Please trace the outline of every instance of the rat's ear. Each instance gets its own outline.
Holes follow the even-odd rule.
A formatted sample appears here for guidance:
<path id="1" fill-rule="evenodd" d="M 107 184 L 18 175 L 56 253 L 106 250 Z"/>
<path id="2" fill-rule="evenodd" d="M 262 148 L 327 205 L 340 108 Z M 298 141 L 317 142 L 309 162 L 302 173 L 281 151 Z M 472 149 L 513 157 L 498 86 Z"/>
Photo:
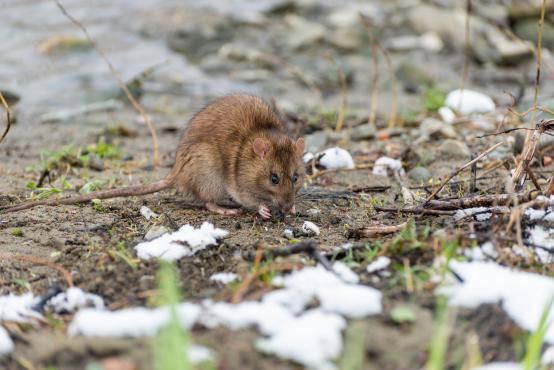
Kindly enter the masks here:
<path id="1" fill-rule="evenodd" d="M 269 142 L 268 140 L 261 138 L 256 138 L 253 143 L 253 149 L 256 154 L 256 155 L 260 157 L 260 159 L 264 159 L 268 152 L 270 147 Z"/>
<path id="2" fill-rule="evenodd" d="M 305 143 L 304 138 L 300 138 L 296 140 L 295 145 L 296 150 L 299 154 L 303 154 L 305 149 Z"/>

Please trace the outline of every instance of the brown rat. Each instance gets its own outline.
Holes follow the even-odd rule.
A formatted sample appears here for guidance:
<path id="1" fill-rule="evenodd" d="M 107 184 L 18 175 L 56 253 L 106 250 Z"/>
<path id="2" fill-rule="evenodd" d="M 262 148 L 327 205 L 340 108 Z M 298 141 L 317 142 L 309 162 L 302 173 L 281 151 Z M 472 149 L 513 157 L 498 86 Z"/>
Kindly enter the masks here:
<path id="1" fill-rule="evenodd" d="M 140 185 L 117 189 L 99 191 L 88 194 L 28 203 L 6 208 L 3 212 L 11 212 L 30 208 L 40 205 L 74 204 L 87 202 L 92 200 L 141 195 L 153 193 L 175 186 L 179 191 L 191 194 L 203 202 L 208 210 L 225 215 L 238 215 L 241 209 L 227 209 L 217 205 L 219 201 L 230 198 L 246 209 L 257 210 L 263 218 L 269 218 L 271 214 L 270 208 L 276 208 L 283 212 L 295 213 L 295 197 L 302 184 L 305 170 L 301 157 L 304 150 L 304 140 L 301 138 L 295 141 L 288 137 L 281 122 L 280 114 L 271 106 L 259 97 L 246 94 L 232 94 L 221 98 L 208 105 L 196 114 L 189 122 L 179 142 L 174 166 L 166 178 L 148 185 Z"/>

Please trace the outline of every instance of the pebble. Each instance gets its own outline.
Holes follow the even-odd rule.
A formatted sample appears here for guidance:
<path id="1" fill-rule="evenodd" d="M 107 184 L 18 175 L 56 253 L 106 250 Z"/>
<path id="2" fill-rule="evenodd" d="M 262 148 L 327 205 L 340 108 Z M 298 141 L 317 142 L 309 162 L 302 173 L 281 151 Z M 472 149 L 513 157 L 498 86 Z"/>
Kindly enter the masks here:
<path id="1" fill-rule="evenodd" d="M 408 172 L 408 175 L 412 180 L 420 182 L 426 182 L 432 177 L 431 173 L 427 168 L 423 167 L 415 167 Z"/>
<path id="2" fill-rule="evenodd" d="M 169 232 L 170 231 L 167 227 L 160 225 L 155 225 L 150 228 L 144 237 L 145 241 L 150 241 L 155 239 Z"/>
<path id="3" fill-rule="evenodd" d="M 357 141 L 371 139 L 375 137 L 377 131 L 375 125 L 371 124 L 363 124 L 355 127 L 352 131 L 351 137 L 352 139 Z"/>
<path id="4" fill-rule="evenodd" d="M 434 135 L 439 137 L 452 139 L 457 137 L 456 132 L 452 126 L 448 125 L 437 119 L 429 117 L 429 118 L 424 119 L 419 128 L 420 134 L 422 136 L 428 138 Z"/>
<path id="5" fill-rule="evenodd" d="M 457 158 L 461 158 L 468 159 L 471 157 L 471 152 L 468 146 L 464 142 L 457 140 L 448 139 L 443 142 L 438 148 L 439 152 L 443 153 L 450 156 Z"/>
<path id="6" fill-rule="evenodd" d="M 318 131 L 311 134 L 305 136 L 305 141 L 306 151 L 311 152 L 318 152 L 326 146 L 328 142 L 328 134 L 324 131 Z"/>

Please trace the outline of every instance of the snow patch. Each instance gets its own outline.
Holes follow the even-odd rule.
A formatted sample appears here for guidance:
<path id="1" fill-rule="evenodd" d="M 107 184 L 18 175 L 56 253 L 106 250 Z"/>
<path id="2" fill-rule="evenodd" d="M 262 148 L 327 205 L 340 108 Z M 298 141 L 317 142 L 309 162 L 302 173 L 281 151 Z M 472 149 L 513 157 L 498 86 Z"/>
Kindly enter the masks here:
<path id="1" fill-rule="evenodd" d="M 317 225 L 310 221 L 304 221 L 303 225 L 302 226 L 302 230 L 307 233 L 313 232 L 315 235 L 319 235 L 320 233 L 320 229 Z"/>
<path id="2" fill-rule="evenodd" d="M 534 221 L 542 221 L 553 222 L 554 220 L 554 211 L 551 209 L 547 210 L 528 208 L 525 212 L 525 216 L 527 216 L 529 220 Z"/>
<path id="3" fill-rule="evenodd" d="M 56 313 L 61 313 L 74 312 L 76 309 L 86 307 L 92 307 L 100 309 L 104 309 L 104 301 L 100 296 L 85 292 L 79 288 L 75 287 L 71 287 L 66 291 L 55 296 L 49 300 L 48 305 L 52 307 Z"/>
<path id="4" fill-rule="evenodd" d="M 75 316 L 68 329 L 68 334 L 74 336 L 78 335 L 104 337 L 112 337 L 123 338 L 127 337 L 134 338 L 154 335 L 170 321 L 170 311 L 168 307 L 162 307 L 154 309 L 150 309 L 141 307 L 135 307 L 112 311 L 88 308 L 80 310 Z M 184 328 L 191 328 L 197 320 L 200 313 L 201 309 L 198 305 L 189 303 L 184 303 L 177 305 L 176 310 L 179 321 Z"/>
<path id="5" fill-rule="evenodd" d="M 448 107 L 442 106 L 444 107 L 439 108 L 438 113 L 443 121 L 444 122 L 449 124 L 453 123 L 456 117 L 455 113 Z"/>
<path id="6" fill-rule="evenodd" d="M 496 108 L 495 104 L 489 96 L 473 90 L 465 89 L 464 90 L 456 89 L 448 94 L 445 101 L 445 106 L 457 111 L 464 115 L 468 115 L 474 113 L 486 113 L 494 111 Z"/>
<path id="7" fill-rule="evenodd" d="M 449 305 L 474 308 L 482 304 L 489 304 L 500 303 L 505 312 L 521 327 L 532 332 L 536 331 L 541 315 L 554 294 L 554 279 L 536 274 L 509 269 L 492 262 L 467 262 L 451 261 L 450 266 L 464 281 L 440 288 L 441 293 L 449 297 Z M 550 343 L 554 343 L 554 326 L 550 326 L 544 339 Z M 551 319 L 554 314 L 554 309 L 551 309 L 550 315 Z"/>
<path id="8" fill-rule="evenodd" d="M 383 156 L 376 160 L 372 171 L 373 175 L 380 176 L 387 176 L 387 170 L 389 169 L 398 172 L 402 177 L 405 173 L 401 161 L 393 159 L 389 157 Z"/>
<path id="9" fill-rule="evenodd" d="M 188 224 L 183 226 L 176 232 L 165 234 L 151 241 L 141 243 L 135 246 L 136 251 L 139 258 L 147 260 L 157 258 L 168 261 L 173 261 L 185 256 L 189 256 L 193 255 L 197 252 L 204 249 L 208 246 L 217 244 L 217 240 L 224 237 L 229 233 L 225 230 L 216 228 L 210 222 L 204 222 L 199 229 Z"/>
<path id="10" fill-rule="evenodd" d="M 318 155 L 319 159 L 319 164 L 323 167 L 327 169 L 349 168 L 353 168 L 355 167 L 353 159 L 349 152 L 343 149 L 338 147 L 334 147 L 326 150 L 322 152 Z"/>
<path id="11" fill-rule="evenodd" d="M 187 349 L 187 356 L 191 363 L 195 364 L 199 364 L 203 362 L 210 361 L 214 360 L 214 355 L 212 350 L 207 347 L 199 345 L 192 344 Z"/>
<path id="12" fill-rule="evenodd" d="M 483 261 L 489 259 L 495 259 L 499 256 L 491 242 L 486 242 L 480 247 L 469 248 L 464 250 L 464 255 L 469 258 L 473 261 Z"/>
<path id="13" fill-rule="evenodd" d="M 140 208 L 140 212 L 143 217 L 147 220 L 158 217 L 158 214 L 154 212 L 149 208 L 145 206 L 143 206 Z"/>
<path id="14" fill-rule="evenodd" d="M 492 363 L 482 366 L 475 368 L 470 369 L 472 370 L 521 370 L 523 369 L 521 365 L 522 364 L 507 362 L 494 362 L 496 363 Z"/>
<path id="15" fill-rule="evenodd" d="M 38 313 L 33 308 L 41 299 L 36 297 L 31 293 L 27 293 L 19 296 L 11 294 L 4 296 L 0 296 L 0 321 L 10 321 L 23 323 L 32 321 L 34 319 L 38 319 L 43 316 Z"/>
<path id="16" fill-rule="evenodd" d="M 311 310 L 296 319 L 282 322 L 280 330 L 275 333 L 271 337 L 263 339 L 259 339 L 256 344 L 257 348 L 266 353 L 275 355 L 282 358 L 287 358 L 302 364 L 312 369 L 327 370 L 332 370 L 336 367 L 330 360 L 339 356 L 342 350 L 342 336 L 341 332 L 346 326 L 346 321 L 340 316 L 333 314 L 325 313 L 319 310 Z"/>
<path id="17" fill-rule="evenodd" d="M 14 347 L 14 344 L 7 331 L 1 326 L 0 327 L 0 357 L 9 353 L 13 351 Z"/>
<path id="18" fill-rule="evenodd" d="M 389 257 L 383 256 L 379 256 L 376 260 L 372 262 L 367 266 L 366 271 L 369 273 L 373 273 L 377 271 L 382 270 L 386 268 L 390 265 L 391 261 Z"/>
<path id="19" fill-rule="evenodd" d="M 545 264 L 554 263 L 554 230 L 545 228 L 539 225 L 535 225 L 535 226 L 528 228 L 529 235 L 528 239 L 529 243 L 540 246 L 546 249 L 541 248 L 531 247 L 536 254 L 541 263 Z"/>
<path id="20" fill-rule="evenodd" d="M 217 273 L 212 275 L 210 278 L 211 281 L 220 282 L 218 283 L 227 284 L 232 283 L 236 281 L 240 278 L 236 273 L 228 272 L 223 272 L 221 273 Z"/>

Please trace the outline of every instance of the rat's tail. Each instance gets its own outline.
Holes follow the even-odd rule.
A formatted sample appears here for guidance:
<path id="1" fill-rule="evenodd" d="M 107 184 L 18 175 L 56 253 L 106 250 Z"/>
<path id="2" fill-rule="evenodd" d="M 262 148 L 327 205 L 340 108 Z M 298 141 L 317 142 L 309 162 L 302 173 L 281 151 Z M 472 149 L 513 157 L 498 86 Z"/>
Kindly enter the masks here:
<path id="1" fill-rule="evenodd" d="M 148 185 L 138 185 L 115 189 L 103 190 L 81 195 L 71 196 L 63 198 L 50 199 L 41 201 L 29 202 L 14 206 L 10 206 L 0 207 L 0 213 L 14 212 L 31 208 L 42 205 L 46 206 L 65 205 L 84 203 L 97 199 L 106 199 L 120 197 L 144 195 L 154 193 L 169 188 L 173 183 L 173 177 L 170 175 L 164 179 Z"/>

